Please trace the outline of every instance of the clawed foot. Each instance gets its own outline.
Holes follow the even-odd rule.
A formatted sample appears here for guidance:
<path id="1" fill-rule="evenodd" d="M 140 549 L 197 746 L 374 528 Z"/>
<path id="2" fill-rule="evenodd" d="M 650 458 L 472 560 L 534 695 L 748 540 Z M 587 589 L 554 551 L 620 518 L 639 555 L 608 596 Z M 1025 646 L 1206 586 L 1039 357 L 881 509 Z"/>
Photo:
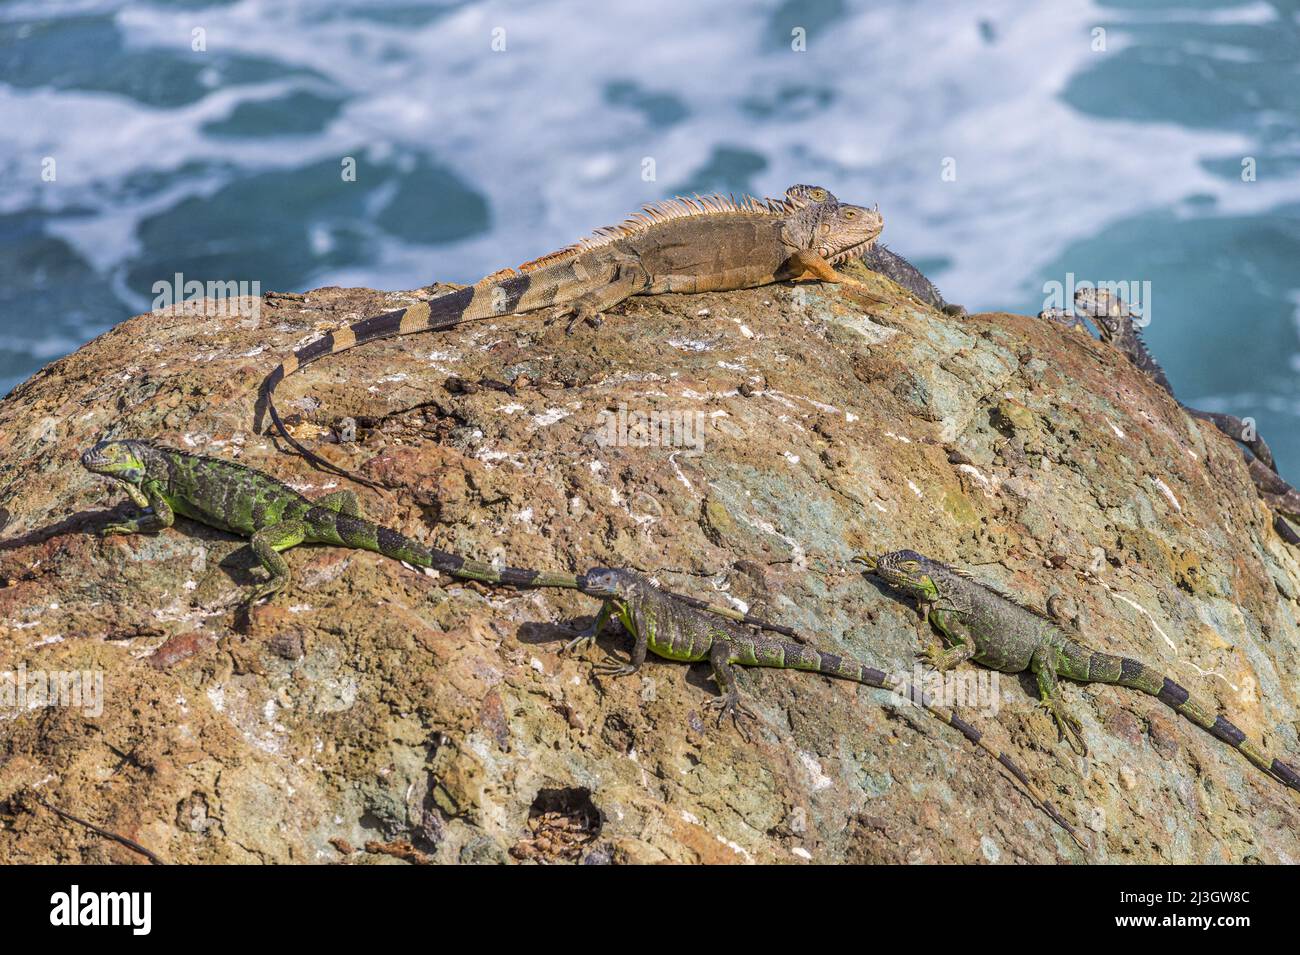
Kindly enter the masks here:
<path id="1" fill-rule="evenodd" d="M 1082 737 L 1082 727 L 1080 721 L 1065 710 L 1058 702 L 1051 700 L 1042 700 L 1039 705 L 1049 713 L 1055 721 L 1058 728 L 1059 738 L 1064 738 L 1078 756 L 1088 756 L 1088 748 Z"/>
<path id="2" fill-rule="evenodd" d="M 574 307 L 560 313 L 560 317 L 571 316 L 566 328 L 566 335 L 571 335 L 579 325 L 585 323 L 593 328 L 599 328 L 603 322 L 602 315 L 594 310 Z"/>
<path id="3" fill-rule="evenodd" d="M 282 583 L 276 581 L 272 581 L 252 589 L 242 603 L 245 610 L 250 611 L 257 604 L 263 600 L 271 597 L 283 587 Z"/>
<path id="4" fill-rule="evenodd" d="M 742 719 L 758 721 L 759 717 L 750 707 L 741 700 L 738 693 L 734 690 L 724 695 L 710 700 L 705 705 L 718 711 L 716 725 L 721 726 L 722 720 L 729 716 L 738 733 L 748 742 L 751 738 L 749 731 Z"/>
<path id="5" fill-rule="evenodd" d="M 613 678 L 630 675 L 636 673 L 639 667 L 631 663 L 624 663 L 615 657 L 609 656 L 604 660 L 594 665 L 593 669 L 597 674 Z"/>
<path id="6" fill-rule="evenodd" d="M 561 651 L 563 653 L 584 652 L 596 644 L 597 628 L 593 625 L 580 631 L 569 631 L 577 633 L 575 637 L 564 645 Z"/>
<path id="7" fill-rule="evenodd" d="M 940 645 L 931 643 L 925 649 L 917 654 L 917 657 L 928 663 L 935 669 L 942 672 L 950 668 L 951 664 L 948 662 L 944 648 Z"/>

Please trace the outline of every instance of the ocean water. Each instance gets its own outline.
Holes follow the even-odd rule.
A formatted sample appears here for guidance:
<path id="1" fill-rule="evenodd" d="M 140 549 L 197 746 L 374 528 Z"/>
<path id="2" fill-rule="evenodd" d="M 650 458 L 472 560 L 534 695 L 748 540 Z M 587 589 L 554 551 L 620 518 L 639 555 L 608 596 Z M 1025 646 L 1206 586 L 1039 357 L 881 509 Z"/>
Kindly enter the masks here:
<path id="1" fill-rule="evenodd" d="M 1254 418 L 1293 481 L 1300 473 L 1300 0 L 1109 0 L 1103 3 L 1013 0 L 777 0 L 618 2 L 416 2 L 412 0 L 159 0 L 129 4 L 92 0 L 0 3 L 0 392 L 119 321 L 150 307 L 155 281 L 259 281 L 263 290 L 303 290 L 328 283 L 411 289 L 437 279 L 467 281 L 549 251 L 656 199 L 680 192 L 729 191 L 776 195 L 794 181 L 824 184 L 846 200 L 881 205 L 886 242 L 928 272 L 952 302 L 1037 313 L 1053 284 L 1076 280 L 1134 282 L 1149 313 L 1148 341 L 1186 403 Z M 344 159 L 355 162 L 355 182 L 342 179 Z"/>

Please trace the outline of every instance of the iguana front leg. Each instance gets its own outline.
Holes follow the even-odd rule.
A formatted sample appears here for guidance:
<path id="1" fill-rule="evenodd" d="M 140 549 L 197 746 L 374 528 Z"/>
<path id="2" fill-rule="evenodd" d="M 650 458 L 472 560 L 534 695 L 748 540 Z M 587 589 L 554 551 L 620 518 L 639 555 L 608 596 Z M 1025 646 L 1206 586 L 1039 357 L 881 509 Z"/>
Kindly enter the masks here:
<path id="1" fill-rule="evenodd" d="M 629 664 L 622 664 L 612 655 L 594 667 L 595 672 L 606 676 L 615 677 L 634 674 L 641 668 L 646 658 L 650 641 L 653 637 L 654 625 L 653 618 L 647 618 L 643 628 L 639 628 L 628 607 L 623 603 L 614 608 L 617 615 L 627 631 L 634 637 L 635 641 Z"/>
<path id="2" fill-rule="evenodd" d="M 811 250 L 801 249 L 791 255 L 778 271 L 776 278 L 780 280 L 806 281 L 813 280 L 864 288 L 866 284 L 856 279 L 841 274 L 822 256 Z"/>
<path id="3" fill-rule="evenodd" d="M 932 640 L 932 634 L 930 616 L 936 604 L 918 598 L 915 605 L 916 613 L 916 627 L 918 642 L 924 646 Z"/>
<path id="4" fill-rule="evenodd" d="M 102 535 L 128 534 L 158 531 L 172 526 L 174 522 L 174 511 L 161 494 L 156 483 L 150 482 L 142 489 L 133 484 L 125 484 L 127 492 L 133 503 L 146 511 L 135 518 L 120 522 L 110 523 L 102 528 Z"/>
<path id="5" fill-rule="evenodd" d="M 614 614 L 613 601 L 605 599 L 602 603 L 596 618 L 590 626 L 579 633 L 576 638 L 570 641 L 562 648 L 562 652 L 572 652 L 586 649 L 594 644 L 597 637 Z"/>
<path id="6" fill-rule="evenodd" d="M 709 701 L 704 705 L 717 710 L 717 724 L 721 725 L 723 718 L 729 716 L 737 730 L 746 741 L 750 740 L 749 732 L 741 721 L 741 717 L 758 721 L 759 717 L 740 697 L 735 671 L 731 664 L 737 657 L 735 649 L 731 643 L 719 636 L 715 636 L 709 658 L 714 678 L 720 690 L 720 696 Z"/>
<path id="7" fill-rule="evenodd" d="M 1042 646 L 1034 653 L 1030 662 L 1030 668 L 1036 678 L 1041 698 L 1041 704 L 1055 719 L 1061 736 L 1065 738 L 1073 750 L 1081 756 L 1087 756 L 1088 750 L 1082 736 L 1082 728 L 1080 722 L 1067 711 L 1061 698 L 1056 665 L 1056 649 L 1049 646 Z"/>
<path id="8" fill-rule="evenodd" d="M 270 596 L 287 586 L 291 579 L 289 565 L 280 552 L 302 543 L 306 537 L 308 529 L 302 521 L 285 521 L 269 526 L 255 533 L 251 539 L 251 548 L 270 575 L 268 582 L 253 589 L 245 602 L 250 606 L 263 598 Z"/>
<path id="9" fill-rule="evenodd" d="M 921 654 L 937 671 L 944 672 L 955 667 L 976 655 L 977 645 L 974 636 L 967 627 L 954 617 L 952 613 L 939 608 L 931 609 L 928 616 L 929 620 L 947 642 L 954 646 L 946 650 L 936 644 L 931 643 Z"/>

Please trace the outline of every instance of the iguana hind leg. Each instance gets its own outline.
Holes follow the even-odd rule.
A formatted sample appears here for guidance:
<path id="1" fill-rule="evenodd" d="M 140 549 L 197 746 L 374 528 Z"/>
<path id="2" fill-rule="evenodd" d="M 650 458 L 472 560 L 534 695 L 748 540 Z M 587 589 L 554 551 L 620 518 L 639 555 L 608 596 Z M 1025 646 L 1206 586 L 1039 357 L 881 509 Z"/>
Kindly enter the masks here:
<path id="1" fill-rule="evenodd" d="M 595 327 L 600 326 L 602 313 L 645 288 L 648 282 L 648 276 L 639 264 L 629 261 L 619 265 L 611 281 L 581 296 L 570 303 L 560 312 L 560 317 L 572 316 L 565 333 L 571 333 L 579 323 L 585 322 Z"/>
<path id="2" fill-rule="evenodd" d="M 732 664 L 738 657 L 736 650 L 729 641 L 715 637 L 709 658 L 715 680 L 720 690 L 720 696 L 708 701 L 705 705 L 717 710 L 717 724 L 721 725 L 722 720 L 729 716 L 738 732 L 748 741 L 750 737 L 749 732 L 742 722 L 742 718 L 758 721 L 759 717 L 740 697 L 735 670 Z"/>
<path id="3" fill-rule="evenodd" d="M 1081 723 L 1065 707 L 1060 695 L 1060 689 L 1057 677 L 1056 657 L 1057 649 L 1046 646 L 1038 649 L 1031 658 L 1030 669 L 1033 673 L 1037 682 L 1043 706 L 1055 719 L 1061 736 L 1065 738 L 1075 752 L 1082 756 L 1086 756 L 1088 752 L 1086 744 L 1083 740 Z"/>
<path id="4" fill-rule="evenodd" d="M 255 533 L 251 539 L 250 546 L 262 565 L 270 573 L 270 581 L 251 590 L 245 604 L 251 605 L 264 598 L 272 595 L 287 586 L 291 579 L 289 565 L 280 552 L 302 543 L 307 535 L 307 526 L 301 521 L 285 521 L 269 526 Z"/>

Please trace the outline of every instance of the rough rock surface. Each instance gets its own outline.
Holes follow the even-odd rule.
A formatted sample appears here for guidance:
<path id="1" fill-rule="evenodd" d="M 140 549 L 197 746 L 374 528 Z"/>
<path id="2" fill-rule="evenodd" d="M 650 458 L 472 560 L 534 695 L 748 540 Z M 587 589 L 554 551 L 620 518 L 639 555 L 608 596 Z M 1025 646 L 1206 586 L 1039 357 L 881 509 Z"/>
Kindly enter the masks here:
<path id="1" fill-rule="evenodd" d="M 0 861 L 143 861 L 140 855 L 50 811 L 49 804 L 138 842 L 168 861 L 1070 862 L 1279 862 L 1300 860 L 1300 799 L 1152 698 L 1117 687 L 1067 685 L 1092 755 L 1074 758 L 1017 676 L 967 714 L 1012 752 L 1094 843 L 1091 854 L 1078 850 L 988 757 L 939 722 L 877 691 L 798 672 L 745 670 L 745 686 L 763 721 L 752 744 L 710 721 L 708 669 L 652 659 L 637 677 L 599 679 L 588 660 L 560 654 L 566 627 L 588 623 L 595 603 L 575 593 L 489 589 L 426 576 L 377 555 L 320 546 L 290 551 L 294 587 L 244 617 L 231 604 L 259 573 L 240 539 L 183 521 L 160 535 L 102 539 L 93 532 L 125 498 L 78 467 L 77 454 L 100 437 L 145 437 L 259 466 L 313 496 L 340 485 L 254 431 L 256 385 L 281 354 L 320 331 L 417 297 L 329 287 L 301 296 L 267 296 L 258 318 L 204 315 L 200 303 L 134 318 L 44 370 L 0 404 L 0 672 L 101 671 L 103 714 L 70 707 L 0 707 Z M 594 330 L 528 316 L 367 346 L 307 368 L 279 389 L 299 436 L 394 489 L 386 498 L 360 488 L 367 513 L 404 532 L 471 556 L 560 569 L 631 565 L 686 593 L 737 601 L 805 632 L 819 646 L 910 674 L 919 645 L 914 613 L 845 565 L 852 553 L 910 546 L 964 566 L 1034 603 L 1076 607 L 1089 643 L 1157 664 L 1276 751 L 1297 755 L 1300 562 L 1275 536 L 1235 448 L 1094 340 L 1027 317 L 993 313 L 953 319 L 921 308 L 885 279 L 861 272 L 878 297 L 824 285 L 632 300 Z M 602 412 L 621 408 L 703 421 L 702 448 L 601 444 Z M 610 631 L 601 646 L 624 653 L 628 641 Z"/>

